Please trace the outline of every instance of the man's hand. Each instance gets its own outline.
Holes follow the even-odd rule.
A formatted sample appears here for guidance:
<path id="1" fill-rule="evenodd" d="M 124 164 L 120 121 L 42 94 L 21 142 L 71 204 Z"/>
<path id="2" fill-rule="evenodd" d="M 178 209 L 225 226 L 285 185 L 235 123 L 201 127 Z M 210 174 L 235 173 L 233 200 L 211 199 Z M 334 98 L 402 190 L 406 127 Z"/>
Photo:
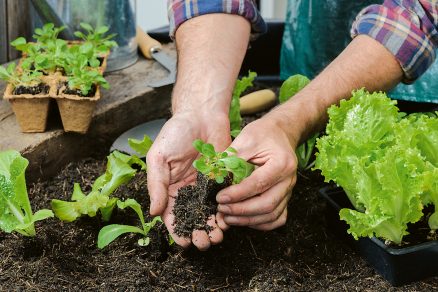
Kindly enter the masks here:
<path id="1" fill-rule="evenodd" d="M 285 224 L 287 217 L 287 206 L 291 196 L 291 192 L 296 180 L 297 158 L 288 138 L 284 132 L 278 127 L 274 121 L 268 118 L 262 118 L 246 126 L 230 146 L 238 150 L 238 156 L 258 166 L 254 172 L 239 184 L 231 186 L 221 191 L 217 197 L 219 212 L 224 214 L 224 220 L 226 224 L 233 225 L 247 226 L 261 230 L 271 230 Z M 226 226 L 219 226 L 225 229 Z"/>
<path id="2" fill-rule="evenodd" d="M 196 172 L 192 165 L 193 160 L 197 157 L 198 153 L 191 144 L 197 138 L 211 142 L 217 149 L 224 150 L 231 142 L 228 117 L 221 117 L 219 114 L 214 117 L 202 117 L 201 114 L 194 113 L 190 114 L 176 114 L 167 122 L 156 139 L 147 156 L 148 174 L 148 188 L 151 201 L 150 212 L 151 215 L 161 215 L 163 220 L 176 243 L 184 247 L 188 246 L 192 243 L 201 250 L 208 249 L 211 244 L 216 244 L 222 241 L 223 237 L 222 231 L 216 224 L 216 216 L 211 217 L 208 224 L 214 228 L 208 235 L 205 231 L 198 230 L 193 232 L 191 239 L 187 238 L 179 237 L 173 232 L 174 228 L 173 224 L 174 218 L 172 211 L 177 191 L 180 187 L 190 184 L 194 184 L 196 180 Z M 224 226 L 223 221 L 219 225 Z"/>

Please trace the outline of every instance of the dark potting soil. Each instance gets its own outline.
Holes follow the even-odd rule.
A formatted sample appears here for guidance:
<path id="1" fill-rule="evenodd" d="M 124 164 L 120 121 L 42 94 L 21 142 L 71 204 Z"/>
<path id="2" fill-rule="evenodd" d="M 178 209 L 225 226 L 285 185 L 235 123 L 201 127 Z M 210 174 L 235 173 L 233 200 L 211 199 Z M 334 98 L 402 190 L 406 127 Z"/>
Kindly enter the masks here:
<path id="1" fill-rule="evenodd" d="M 52 219 L 36 223 L 37 237 L 30 239 L 14 234 L 0 233 L 0 290 L 52 290 L 185 291 L 337 291 L 345 290 L 372 291 L 432 291 L 438 289 L 438 277 L 419 282 L 395 289 L 379 276 L 353 251 L 327 229 L 324 215 L 325 205 L 317 193 L 324 184 L 318 172 L 304 172 L 298 174 L 298 181 L 288 208 L 288 219 L 285 226 L 269 232 L 262 232 L 246 228 L 232 228 L 226 232 L 223 243 L 212 247 L 206 252 L 200 252 L 193 248 L 183 250 L 176 246 L 169 246 L 166 239 L 165 228 L 161 225 L 150 232 L 151 242 L 148 247 L 137 246 L 138 236 L 131 234 L 123 236 L 101 251 L 96 246 L 98 232 L 105 225 L 98 216 L 92 218 L 84 217 L 74 223 L 65 223 Z M 79 182 L 85 192 L 89 192 L 93 180 L 103 172 L 106 161 L 88 159 L 69 165 L 50 181 L 42 181 L 32 185 L 29 190 L 33 209 L 50 208 L 50 199 L 57 198 L 65 200 L 70 199 L 74 182 Z M 138 201 L 147 215 L 149 204 L 147 193 L 147 176 L 140 173 L 130 184 L 117 190 L 116 196 L 123 199 L 130 197 Z M 129 210 L 115 211 L 110 223 L 137 225 L 138 218 Z"/>
<path id="2" fill-rule="evenodd" d="M 64 82 L 66 83 L 60 85 L 58 88 L 59 89 L 63 86 L 65 86 L 65 88 L 63 92 L 65 94 L 72 95 L 76 95 L 82 97 L 88 97 L 90 98 L 95 96 L 96 90 L 97 89 L 96 85 L 93 84 L 90 91 L 89 91 L 87 95 L 83 95 L 80 89 L 70 89 L 68 85 L 68 82 Z"/>
<path id="3" fill-rule="evenodd" d="M 208 177 L 198 172 L 196 185 L 191 185 L 183 187 L 178 190 L 178 194 L 176 198 L 173 213 L 175 217 L 174 221 L 175 233 L 180 236 L 187 237 L 191 237 L 192 232 L 195 230 L 205 230 L 207 233 L 213 230 L 213 227 L 207 224 L 208 219 L 217 212 L 216 194 L 221 190 L 231 184 L 231 178 L 228 177 L 221 185 L 212 180 L 208 179 Z"/>
<path id="4" fill-rule="evenodd" d="M 39 84 L 35 86 L 18 86 L 14 89 L 13 94 L 16 95 L 28 94 L 35 95 L 42 94 L 46 94 L 48 93 L 50 89 L 49 85 L 42 83 Z"/>

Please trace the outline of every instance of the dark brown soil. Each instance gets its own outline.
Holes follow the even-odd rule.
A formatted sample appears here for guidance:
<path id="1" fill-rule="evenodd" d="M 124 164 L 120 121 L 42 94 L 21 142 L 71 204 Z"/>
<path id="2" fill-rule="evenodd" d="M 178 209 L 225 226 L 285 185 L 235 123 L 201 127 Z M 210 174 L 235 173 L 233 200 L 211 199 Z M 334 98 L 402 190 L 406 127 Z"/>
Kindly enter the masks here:
<path id="1" fill-rule="evenodd" d="M 37 236 L 33 240 L 14 234 L 0 233 L 0 290 L 24 290 L 127 291 L 314 291 L 342 291 L 347 290 L 370 291 L 432 291 L 438 289 L 438 277 L 433 278 L 395 289 L 384 280 L 342 241 L 335 237 L 326 226 L 324 213 L 325 205 L 316 192 L 323 184 L 321 176 L 315 172 L 300 173 L 294 191 L 294 195 L 289 204 L 289 217 L 285 226 L 270 232 L 261 232 L 245 228 L 232 228 L 226 232 L 224 242 L 206 252 L 200 252 L 193 248 L 184 251 L 176 246 L 168 246 L 162 225 L 151 232 L 151 244 L 145 248 L 137 245 L 138 235 L 122 236 L 105 249 L 99 250 L 96 245 L 98 231 L 104 225 L 98 217 L 90 218 L 84 217 L 75 223 L 65 223 L 52 219 L 36 224 Z M 48 208 L 52 198 L 69 199 L 73 188 L 73 182 L 80 182 L 85 191 L 89 191 L 93 179 L 103 172 L 105 165 L 104 161 L 90 159 L 69 165 L 50 181 L 39 182 L 31 186 L 30 193 L 33 209 Z M 149 210 L 145 175 L 141 174 L 126 187 L 121 187 L 117 192 L 117 196 L 123 198 L 131 197 L 141 202 L 144 211 Z M 137 218 L 130 210 L 114 213 L 111 223 L 137 224 Z"/>
<path id="2" fill-rule="evenodd" d="M 63 92 L 65 94 L 72 95 L 76 95 L 82 97 L 87 97 L 91 98 L 95 96 L 96 90 L 97 89 L 96 85 L 92 85 L 91 89 L 88 93 L 87 95 L 83 95 L 80 89 L 70 89 L 67 82 L 63 83 L 65 84 L 61 84 L 58 88 L 60 89 L 63 86 L 65 86 L 65 88 Z"/>
<path id="3" fill-rule="evenodd" d="M 208 219 L 217 212 L 217 203 L 215 199 L 218 192 L 231 184 L 231 179 L 230 177 L 221 184 L 219 184 L 198 172 L 196 185 L 190 185 L 179 189 L 177 199 L 176 197 L 173 213 L 175 217 L 174 222 L 175 232 L 178 236 L 191 237 L 192 232 L 195 230 L 204 230 L 208 232 L 212 231 L 213 227 L 207 224 Z"/>
<path id="4" fill-rule="evenodd" d="M 48 93 L 50 88 L 49 85 L 42 83 L 41 83 L 38 85 L 29 87 L 27 86 L 18 86 L 14 89 L 13 94 L 16 95 L 28 94 L 35 95 L 42 94 L 46 94 Z"/>

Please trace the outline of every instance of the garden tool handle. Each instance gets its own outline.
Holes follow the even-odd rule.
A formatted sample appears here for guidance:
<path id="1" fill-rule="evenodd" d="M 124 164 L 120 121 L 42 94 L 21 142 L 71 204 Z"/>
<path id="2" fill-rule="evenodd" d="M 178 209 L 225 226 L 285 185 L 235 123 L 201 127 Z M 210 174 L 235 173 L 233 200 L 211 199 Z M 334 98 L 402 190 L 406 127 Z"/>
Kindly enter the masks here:
<path id="1" fill-rule="evenodd" d="M 146 58 L 151 59 L 153 58 L 152 55 L 155 52 L 161 51 L 162 47 L 161 43 L 156 40 L 152 38 L 138 26 L 136 28 L 136 39 L 141 52 Z"/>
<path id="2" fill-rule="evenodd" d="M 252 114 L 268 109 L 274 105 L 276 101 L 276 93 L 269 89 L 265 89 L 263 90 L 259 90 L 246 95 L 240 98 L 240 110 L 241 114 Z"/>

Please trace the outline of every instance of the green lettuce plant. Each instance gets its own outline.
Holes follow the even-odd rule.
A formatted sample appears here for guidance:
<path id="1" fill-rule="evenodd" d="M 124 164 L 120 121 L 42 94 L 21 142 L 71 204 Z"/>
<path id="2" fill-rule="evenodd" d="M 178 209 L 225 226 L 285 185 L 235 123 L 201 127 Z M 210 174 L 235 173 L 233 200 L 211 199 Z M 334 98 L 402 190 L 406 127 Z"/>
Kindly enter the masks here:
<path id="1" fill-rule="evenodd" d="M 111 197 L 114 191 L 120 186 L 128 183 L 135 175 L 139 171 L 146 171 L 146 163 L 136 156 L 124 154 L 118 151 L 113 151 L 109 156 L 105 173 L 96 179 L 89 194 L 84 194 L 79 184 L 75 183 L 71 201 L 65 201 L 53 199 L 51 203 L 53 211 L 58 218 L 67 222 L 71 222 L 83 215 L 94 217 L 100 211 L 103 220 L 108 221 L 112 214 L 113 210 L 117 203 L 117 198 Z M 150 138 L 145 136 L 143 140 L 138 143 L 144 145 L 137 145 L 137 150 L 141 148 L 142 154 L 146 154 L 152 144 Z"/>
<path id="2" fill-rule="evenodd" d="M 248 76 L 236 81 L 236 83 L 232 95 L 229 114 L 230 125 L 231 135 L 232 137 L 236 137 L 241 131 L 242 123 L 242 118 L 240 112 L 240 98 L 244 91 L 254 85 L 252 83 L 257 76 L 258 75 L 254 72 L 249 71 Z"/>
<path id="3" fill-rule="evenodd" d="M 84 40 L 85 44 L 90 44 L 94 51 L 97 55 L 106 53 L 113 47 L 117 46 L 116 42 L 111 40 L 117 35 L 113 34 L 106 35 L 109 30 L 108 26 L 102 26 L 94 28 L 90 25 L 86 23 L 80 23 L 81 28 L 85 30 L 86 34 L 80 31 L 74 33 L 75 36 Z"/>
<path id="4" fill-rule="evenodd" d="M 326 136 L 318 138 L 317 145 L 316 169 L 320 169 L 326 181 L 334 181 L 344 189 L 355 210 L 345 208 L 340 211 L 340 218 L 350 225 L 349 232 L 356 238 L 377 236 L 400 245 L 404 235 L 408 234 L 407 228 L 408 224 L 418 222 L 423 215 L 422 209 L 425 205 L 438 203 L 438 169 L 438 118 L 428 115 L 416 115 L 408 116 L 399 112 L 395 101 L 390 100 L 384 93 L 370 93 L 362 89 L 354 92 L 351 99 L 341 101 L 339 106 L 334 105 L 328 109 L 329 121 L 326 130 Z M 429 225 L 433 230 L 438 228 L 437 212 L 429 217 Z"/>
<path id="5" fill-rule="evenodd" d="M 280 89 L 279 98 L 280 103 L 283 103 L 287 101 L 309 84 L 310 80 L 305 76 L 297 74 L 290 77 L 284 81 Z M 296 150 L 296 153 L 298 161 L 298 168 L 304 170 L 310 169 L 314 164 L 311 160 L 317 137 L 319 136 L 319 133 L 316 133 L 305 142 L 300 145 Z"/>
<path id="6" fill-rule="evenodd" d="M 193 145 L 200 154 L 200 158 L 194 161 L 193 165 L 198 171 L 219 183 L 220 184 L 224 182 L 225 178 L 232 174 L 232 183 L 237 184 L 250 175 L 254 171 L 254 166 L 236 155 L 237 151 L 230 146 L 225 152 L 216 152 L 212 144 L 206 143 L 199 139 L 193 141 Z"/>
<path id="7" fill-rule="evenodd" d="M 51 210 L 44 209 L 33 213 L 31 207 L 27 191 L 25 177 L 25 171 L 28 165 L 28 161 L 20 155 L 20 153 L 14 150 L 0 152 L 0 230 L 8 233 L 12 232 L 16 232 L 26 236 L 32 237 L 36 235 L 34 223 L 54 216 Z"/>

